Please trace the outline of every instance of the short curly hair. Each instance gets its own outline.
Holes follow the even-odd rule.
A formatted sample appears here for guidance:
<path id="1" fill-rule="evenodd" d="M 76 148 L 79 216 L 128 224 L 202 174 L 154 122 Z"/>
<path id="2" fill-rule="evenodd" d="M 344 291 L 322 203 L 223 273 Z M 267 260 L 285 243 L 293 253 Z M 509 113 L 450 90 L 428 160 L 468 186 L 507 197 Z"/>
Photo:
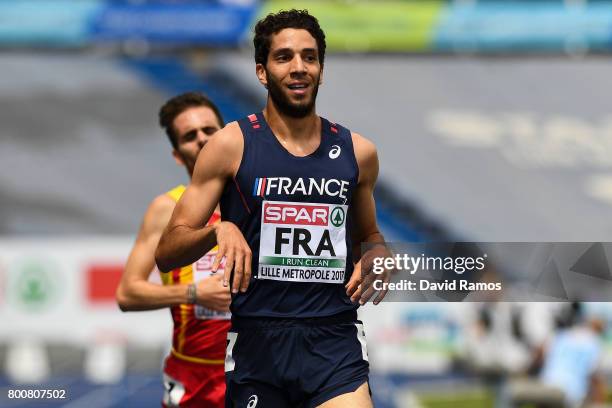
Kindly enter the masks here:
<path id="1" fill-rule="evenodd" d="M 160 109 L 158 116 L 160 125 L 165 131 L 174 149 L 178 149 L 178 142 L 173 123 L 177 116 L 190 108 L 197 107 L 208 107 L 213 111 L 221 127 L 224 127 L 224 120 L 218 108 L 207 96 L 200 92 L 188 92 L 176 96 L 168 100 Z"/>
<path id="2" fill-rule="evenodd" d="M 258 21 L 255 27 L 255 35 L 253 40 L 255 51 L 255 62 L 265 66 L 269 55 L 271 40 L 272 35 L 277 33 L 286 28 L 305 29 L 314 37 L 317 43 L 318 53 L 320 63 L 323 67 L 326 47 L 325 35 L 319 24 L 318 20 L 313 16 L 309 14 L 307 10 L 300 10 L 292 9 L 290 10 L 284 10 L 274 14 L 269 14 L 264 18 Z"/>

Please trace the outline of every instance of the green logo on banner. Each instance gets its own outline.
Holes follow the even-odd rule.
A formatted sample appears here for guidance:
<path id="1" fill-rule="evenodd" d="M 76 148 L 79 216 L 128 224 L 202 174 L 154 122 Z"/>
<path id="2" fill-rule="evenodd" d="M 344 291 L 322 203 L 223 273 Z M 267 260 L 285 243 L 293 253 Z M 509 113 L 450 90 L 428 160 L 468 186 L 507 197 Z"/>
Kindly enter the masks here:
<path id="1" fill-rule="evenodd" d="M 331 222 L 335 227 L 339 227 L 343 225 L 344 223 L 345 218 L 345 214 L 344 210 L 340 207 L 336 207 L 332 210 L 331 215 Z"/>
<path id="2" fill-rule="evenodd" d="M 52 277 L 52 271 L 48 264 L 41 261 L 28 260 L 16 268 L 16 278 L 14 286 L 15 291 L 14 294 L 18 303 L 28 309 L 37 311 L 47 306 L 52 299 L 55 291 L 55 286 Z"/>

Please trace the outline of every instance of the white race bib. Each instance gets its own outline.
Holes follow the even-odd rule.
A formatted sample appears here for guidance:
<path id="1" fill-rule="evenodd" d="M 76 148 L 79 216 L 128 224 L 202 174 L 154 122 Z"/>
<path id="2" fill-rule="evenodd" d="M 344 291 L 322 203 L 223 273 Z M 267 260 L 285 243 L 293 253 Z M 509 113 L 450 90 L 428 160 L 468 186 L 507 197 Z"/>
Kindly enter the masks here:
<path id="1" fill-rule="evenodd" d="M 258 279 L 277 280 L 281 281 L 344 284 L 347 253 L 346 242 L 346 229 L 347 205 L 267 201 L 263 200 L 262 207 Z"/>

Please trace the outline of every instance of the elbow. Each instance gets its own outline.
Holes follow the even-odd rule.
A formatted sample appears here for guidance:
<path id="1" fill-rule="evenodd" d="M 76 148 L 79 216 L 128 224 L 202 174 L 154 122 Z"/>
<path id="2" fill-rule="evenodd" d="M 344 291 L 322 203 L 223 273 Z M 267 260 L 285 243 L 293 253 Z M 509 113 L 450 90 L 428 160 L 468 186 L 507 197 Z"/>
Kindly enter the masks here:
<path id="1" fill-rule="evenodd" d="M 160 246 L 157 247 L 155 254 L 155 261 L 159 271 L 164 273 L 169 272 L 172 268 L 170 262 L 168 258 L 164 253 Z"/>
<path id="2" fill-rule="evenodd" d="M 126 291 L 124 287 L 120 285 L 117 290 L 115 296 L 117 304 L 122 312 L 126 312 L 134 310 L 132 301 L 129 295 Z"/>
<path id="3" fill-rule="evenodd" d="M 156 264 L 159 271 L 165 273 L 169 272 L 176 267 L 173 263 L 173 258 L 168 255 L 172 253 L 166 250 L 165 246 L 163 242 L 163 236 L 154 254 Z"/>

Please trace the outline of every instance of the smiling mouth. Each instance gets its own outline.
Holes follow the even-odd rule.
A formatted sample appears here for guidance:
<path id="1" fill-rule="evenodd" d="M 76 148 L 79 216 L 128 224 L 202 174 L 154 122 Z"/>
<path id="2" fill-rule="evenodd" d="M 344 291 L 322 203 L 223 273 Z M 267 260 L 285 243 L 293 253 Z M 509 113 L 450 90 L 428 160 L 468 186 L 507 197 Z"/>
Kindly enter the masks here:
<path id="1" fill-rule="evenodd" d="M 291 84 L 293 85 L 288 85 L 289 91 L 289 93 L 296 97 L 302 98 L 306 96 L 307 91 L 309 87 L 307 84 Z"/>

